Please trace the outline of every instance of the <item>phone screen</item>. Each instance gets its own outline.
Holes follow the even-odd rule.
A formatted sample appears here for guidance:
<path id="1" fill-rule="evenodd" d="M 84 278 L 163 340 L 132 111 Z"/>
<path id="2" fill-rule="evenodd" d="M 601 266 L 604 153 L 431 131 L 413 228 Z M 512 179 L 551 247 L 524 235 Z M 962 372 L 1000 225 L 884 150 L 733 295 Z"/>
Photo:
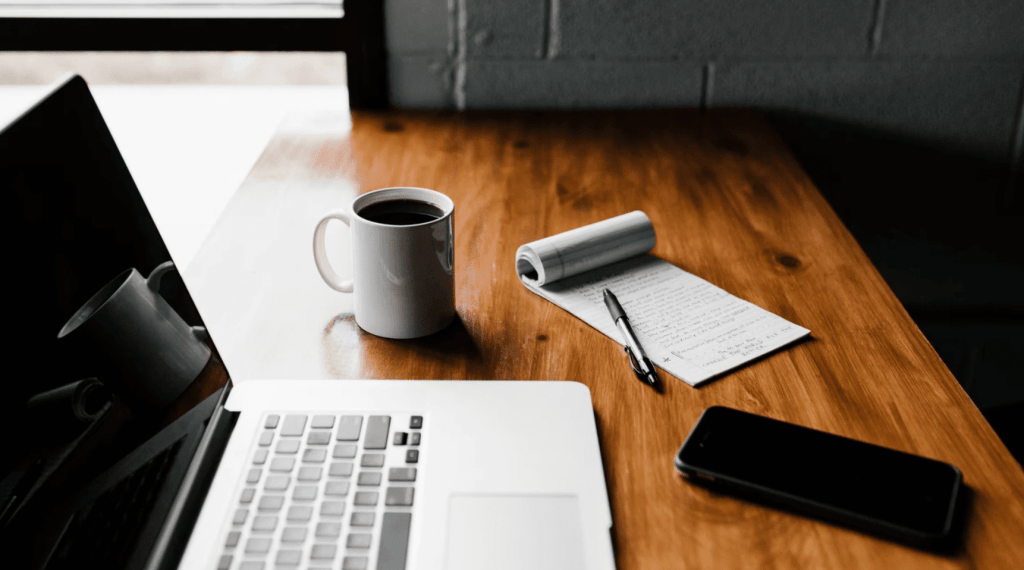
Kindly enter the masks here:
<path id="1" fill-rule="evenodd" d="M 675 463 L 683 473 L 698 474 L 766 496 L 816 506 L 818 511 L 831 512 L 840 520 L 873 519 L 881 523 L 879 530 L 893 530 L 891 526 L 934 537 L 949 532 L 953 506 L 961 478 L 960 472 L 952 465 L 724 407 L 714 407 L 706 410 L 679 452 Z"/>

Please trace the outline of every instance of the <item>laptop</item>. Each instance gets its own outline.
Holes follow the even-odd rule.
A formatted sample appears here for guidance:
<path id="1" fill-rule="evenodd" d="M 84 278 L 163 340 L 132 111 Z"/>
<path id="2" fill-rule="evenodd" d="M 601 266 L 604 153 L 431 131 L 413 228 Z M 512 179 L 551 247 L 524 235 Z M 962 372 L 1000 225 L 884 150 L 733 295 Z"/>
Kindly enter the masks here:
<path id="1" fill-rule="evenodd" d="M 43 98 L 0 131 L 0 184 L 14 213 L 5 220 L 9 256 L 8 323 L 20 333 L 9 347 L 0 428 L 13 442 L 0 457 L 0 534 L 6 567 L 55 568 L 75 567 L 237 570 L 312 568 L 397 570 L 502 568 L 614 569 L 610 510 L 589 389 L 576 382 L 333 380 L 232 381 L 213 340 L 220 332 L 208 331 L 209 360 L 196 380 L 171 404 L 154 410 L 116 389 L 148 378 L 129 377 L 92 344 L 56 337 L 69 317 L 112 278 L 130 267 L 145 275 L 172 260 L 82 77 L 70 75 L 57 82 Z M 91 416 L 69 421 L 71 404 L 54 396 L 45 407 L 25 404 L 37 394 L 69 394 L 57 388 L 82 379 L 112 387 L 113 396 L 90 409 Z M 189 327 L 204 324 L 183 280 L 171 270 L 158 292 Z M 56 441 L 54 425 L 75 428 Z"/>

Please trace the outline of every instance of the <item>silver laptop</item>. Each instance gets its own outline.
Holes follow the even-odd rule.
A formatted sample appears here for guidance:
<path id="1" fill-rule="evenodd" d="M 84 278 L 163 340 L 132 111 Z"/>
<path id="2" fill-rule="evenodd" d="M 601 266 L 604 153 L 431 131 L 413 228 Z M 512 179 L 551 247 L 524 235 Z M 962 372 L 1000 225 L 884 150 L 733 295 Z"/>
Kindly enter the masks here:
<path id="1" fill-rule="evenodd" d="M 1 458 L 0 544 L 16 567 L 62 568 L 66 567 L 224 569 L 318 568 L 395 570 L 438 569 L 614 569 L 610 511 L 589 390 L 575 382 L 343 381 L 283 380 L 229 383 L 176 419 L 163 421 L 167 410 L 148 410 L 123 397 L 61 442 L 48 429 L 57 416 L 25 405 L 31 396 L 91 375 L 114 386 L 136 380 L 118 377 L 93 347 L 64 344 L 55 335 L 74 310 L 113 276 L 132 266 L 144 274 L 171 259 L 82 78 L 71 75 L 57 83 L 44 98 L 0 132 L 0 182 L 15 210 L 14 232 L 26 246 L 14 255 L 15 309 L 9 318 L 27 330 L 11 349 L 15 362 L 3 406 L 0 428 L 23 441 Z M 191 326 L 203 323 L 181 278 L 167 286 L 167 301 Z"/>

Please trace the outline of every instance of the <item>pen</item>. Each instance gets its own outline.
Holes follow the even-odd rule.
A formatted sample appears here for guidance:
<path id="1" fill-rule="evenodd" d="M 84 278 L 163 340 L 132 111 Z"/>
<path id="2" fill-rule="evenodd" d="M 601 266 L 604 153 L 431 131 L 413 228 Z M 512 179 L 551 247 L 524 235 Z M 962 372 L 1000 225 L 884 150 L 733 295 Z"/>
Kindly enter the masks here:
<path id="1" fill-rule="evenodd" d="M 603 289 L 604 300 L 613 320 L 625 339 L 625 350 L 629 359 L 631 367 L 638 378 L 660 391 L 658 376 L 654 365 L 646 355 L 630 324 L 627 316 L 614 295 L 607 289 Z"/>

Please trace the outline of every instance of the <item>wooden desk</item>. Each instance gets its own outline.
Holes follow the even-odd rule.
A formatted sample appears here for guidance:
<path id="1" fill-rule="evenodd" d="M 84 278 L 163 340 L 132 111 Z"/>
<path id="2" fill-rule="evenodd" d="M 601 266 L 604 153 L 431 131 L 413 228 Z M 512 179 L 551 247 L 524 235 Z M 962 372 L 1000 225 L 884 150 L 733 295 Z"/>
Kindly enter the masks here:
<path id="1" fill-rule="evenodd" d="M 396 378 L 576 380 L 590 387 L 600 432 L 620 568 L 861 568 L 1024 567 L 1024 475 L 864 254 L 765 120 L 752 112 L 555 113 L 551 114 L 357 113 L 350 132 L 278 135 L 230 204 L 185 277 L 234 378 Z M 658 232 L 656 255 L 812 331 L 813 338 L 695 389 L 668 376 L 661 396 L 636 381 L 616 344 L 519 284 L 513 268 L 514 250 L 523 243 L 636 209 L 646 211 Z M 949 557 L 926 553 L 837 527 L 712 493 L 682 481 L 673 470 L 672 457 L 703 408 L 726 405 L 949 462 L 961 468 L 972 492 L 963 547 Z M 344 205 L 360 192 L 402 184 L 444 191 L 455 201 L 458 322 L 439 334 L 415 341 L 389 341 L 360 332 L 353 321 L 350 297 L 330 290 L 318 277 L 311 253 L 312 229 L 323 212 Z M 347 232 L 336 224 L 336 267 L 347 267 Z"/>

